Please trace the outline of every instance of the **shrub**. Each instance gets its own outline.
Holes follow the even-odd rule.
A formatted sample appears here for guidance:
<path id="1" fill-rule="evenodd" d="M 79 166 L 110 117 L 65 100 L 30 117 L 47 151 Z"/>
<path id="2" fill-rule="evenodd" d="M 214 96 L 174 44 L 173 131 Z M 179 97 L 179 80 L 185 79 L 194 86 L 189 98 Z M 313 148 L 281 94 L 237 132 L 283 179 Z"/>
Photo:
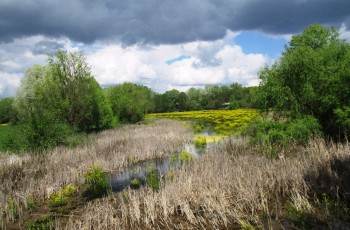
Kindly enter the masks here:
<path id="1" fill-rule="evenodd" d="M 86 181 L 88 185 L 86 192 L 87 197 L 88 196 L 95 197 L 100 197 L 106 194 L 108 189 L 108 184 L 106 176 L 106 172 L 103 170 L 101 166 L 94 164 L 88 172 L 86 172 L 84 176 Z"/>
<path id="2" fill-rule="evenodd" d="M 307 210 L 302 209 L 298 210 L 293 204 L 288 202 L 285 206 L 285 209 L 287 213 L 288 217 L 288 218 L 297 228 L 302 229 L 310 229 L 314 226 L 312 226 L 311 216 L 307 211 Z"/>
<path id="3" fill-rule="evenodd" d="M 67 203 L 68 199 L 76 194 L 76 187 L 73 185 L 69 185 L 67 186 L 61 190 L 53 193 L 48 197 L 48 204 L 50 208 L 54 208 L 63 206 Z"/>
<path id="4" fill-rule="evenodd" d="M 50 208 L 54 208 L 63 206 L 67 203 L 67 199 L 69 199 L 60 192 L 55 192 L 51 194 L 48 198 L 48 204 Z"/>
<path id="5" fill-rule="evenodd" d="M 160 177 L 158 173 L 156 172 L 156 168 L 154 164 L 151 164 L 148 169 L 148 175 L 146 179 L 146 184 L 154 191 L 158 191 L 160 187 Z"/>
<path id="6" fill-rule="evenodd" d="M 51 229 L 49 230 L 55 229 L 55 217 L 47 215 L 41 215 L 38 220 L 34 221 L 33 220 L 26 223 L 26 229 L 31 230 L 46 230 Z"/>
<path id="7" fill-rule="evenodd" d="M 16 221 L 19 217 L 19 203 L 18 199 L 13 198 L 9 198 L 7 202 L 7 213 L 8 217 L 12 222 Z"/>
<path id="8" fill-rule="evenodd" d="M 255 145 L 261 146 L 270 146 L 269 149 L 276 150 L 287 146 L 293 143 L 299 144 L 304 146 L 308 143 L 311 138 L 320 134 L 320 126 L 315 118 L 308 116 L 302 118 L 284 121 L 285 120 L 268 120 L 260 119 L 253 122 L 243 131 L 243 135 L 250 137 L 250 142 Z"/>
<path id="9" fill-rule="evenodd" d="M 180 153 L 179 158 L 181 164 L 182 164 L 184 163 L 192 160 L 192 156 L 188 153 L 190 152 L 184 151 Z"/>
<path id="10" fill-rule="evenodd" d="M 195 139 L 195 147 L 198 149 L 203 149 L 205 148 L 207 143 L 206 142 L 206 138 L 202 136 L 197 136 Z"/>
<path id="11" fill-rule="evenodd" d="M 139 189 L 141 184 L 140 185 L 140 180 L 136 178 L 133 178 L 131 181 L 131 186 L 129 186 L 133 189 Z"/>
<path id="12" fill-rule="evenodd" d="M 26 201 L 26 205 L 27 209 L 31 212 L 35 211 L 37 209 L 37 205 L 38 205 L 37 201 L 32 195 L 28 195 L 30 196 L 27 196 Z"/>

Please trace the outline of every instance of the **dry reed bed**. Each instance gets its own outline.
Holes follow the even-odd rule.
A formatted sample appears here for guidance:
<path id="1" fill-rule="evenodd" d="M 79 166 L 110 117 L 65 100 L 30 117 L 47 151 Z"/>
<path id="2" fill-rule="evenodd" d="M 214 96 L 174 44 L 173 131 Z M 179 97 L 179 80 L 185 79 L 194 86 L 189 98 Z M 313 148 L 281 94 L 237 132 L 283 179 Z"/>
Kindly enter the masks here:
<path id="1" fill-rule="evenodd" d="M 180 152 L 184 143 L 190 142 L 192 138 L 192 134 L 182 125 L 178 122 L 172 121 L 161 121 L 151 125 L 126 125 L 119 129 L 106 131 L 96 135 L 95 141 L 81 147 L 73 149 L 61 148 L 57 148 L 44 154 L 34 156 L 29 154 L 15 155 L 0 155 L 0 226 L 12 219 L 8 212 L 8 199 L 10 198 L 20 204 L 19 219 L 21 218 L 27 197 L 34 196 L 42 203 L 51 191 L 59 189 L 68 184 L 78 184 L 83 182 L 83 173 L 93 164 L 99 164 L 107 171 L 113 171 L 120 170 L 124 167 L 136 162 L 159 157 L 169 156 Z M 5 220 L 1 219 L 3 216 L 1 211 L 5 212 Z"/>
<path id="2" fill-rule="evenodd" d="M 175 178 L 171 181 L 166 181 L 159 192 L 153 192 L 145 187 L 139 190 L 126 190 L 120 193 L 111 195 L 94 203 L 88 204 L 84 212 L 78 218 L 72 217 L 65 229 L 215 229 L 237 227 L 239 221 L 243 220 L 261 226 L 266 226 L 268 220 L 264 220 L 263 216 L 283 216 L 284 209 L 283 205 L 288 201 L 297 209 L 313 212 L 313 205 L 309 203 L 315 192 L 310 188 L 317 183 L 316 179 L 321 165 L 324 170 L 332 171 L 329 164 L 335 156 L 340 159 L 349 158 L 349 148 L 347 144 L 342 145 L 328 144 L 321 140 L 314 140 L 307 147 L 299 149 L 295 156 L 272 161 L 253 151 L 247 144 L 245 140 L 228 140 L 224 144 L 213 149 L 211 153 L 185 166 L 175 173 Z M 313 180 L 305 175 L 316 175 Z"/>

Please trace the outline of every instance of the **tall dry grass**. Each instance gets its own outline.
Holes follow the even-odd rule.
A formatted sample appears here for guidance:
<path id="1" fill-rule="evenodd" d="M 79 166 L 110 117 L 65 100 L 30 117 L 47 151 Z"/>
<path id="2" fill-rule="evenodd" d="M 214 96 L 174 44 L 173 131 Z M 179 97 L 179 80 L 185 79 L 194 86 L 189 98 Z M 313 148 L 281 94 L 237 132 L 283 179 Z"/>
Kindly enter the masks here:
<path id="1" fill-rule="evenodd" d="M 93 164 L 99 164 L 105 171 L 117 171 L 128 165 L 141 161 L 154 158 L 159 158 L 176 154 L 181 151 L 183 145 L 191 141 L 192 135 L 189 131 L 178 122 L 170 121 L 161 121 L 151 125 L 126 125 L 121 128 L 107 131 L 97 134 L 93 142 L 77 148 L 71 149 L 59 147 L 40 155 L 34 155 L 27 153 L 19 155 L 0 154 L 0 226 L 4 227 L 6 223 L 16 220 L 21 219 L 23 213 L 26 208 L 26 199 L 33 196 L 37 199 L 39 203 L 43 203 L 48 195 L 52 192 L 59 189 L 68 184 L 81 184 L 83 181 L 83 173 Z M 18 205 L 18 209 L 15 217 L 11 213 L 11 206 L 10 204 L 14 199 Z"/>
<path id="2" fill-rule="evenodd" d="M 322 171 L 327 170 L 329 175 L 335 175 L 335 170 L 331 163 L 335 159 L 344 160 L 349 159 L 349 144 L 327 144 L 322 140 L 313 140 L 308 146 L 295 149 L 295 155 L 287 158 L 281 156 L 279 160 L 272 161 L 252 150 L 244 139 L 230 140 L 211 149 L 209 154 L 196 160 L 177 171 L 175 177 L 172 181 L 165 181 L 159 192 L 154 192 L 146 188 L 137 191 L 129 189 L 117 194 L 113 194 L 94 203 L 88 204 L 80 216 L 71 218 L 65 229 L 221 229 L 242 227 L 242 223 L 249 223 L 260 228 L 295 229 L 294 225 L 286 219 L 286 204 L 290 205 L 298 212 L 306 212 L 324 219 L 318 224 L 326 228 L 334 228 L 335 224 L 327 221 L 327 216 L 316 209 L 320 201 L 318 196 Z M 336 188 L 339 184 L 329 185 L 328 191 Z"/>

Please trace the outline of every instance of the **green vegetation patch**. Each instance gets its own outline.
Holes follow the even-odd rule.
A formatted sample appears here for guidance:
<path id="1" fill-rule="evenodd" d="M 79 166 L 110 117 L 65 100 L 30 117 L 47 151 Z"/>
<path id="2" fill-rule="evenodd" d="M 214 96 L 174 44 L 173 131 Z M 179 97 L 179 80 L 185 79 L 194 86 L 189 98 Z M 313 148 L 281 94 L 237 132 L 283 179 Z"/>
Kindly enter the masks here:
<path id="1" fill-rule="evenodd" d="M 194 127 L 195 131 L 200 132 L 204 129 L 204 123 L 213 125 L 215 133 L 223 135 L 228 135 L 234 133 L 240 133 L 244 127 L 246 127 L 249 122 L 259 117 L 259 111 L 252 109 L 239 109 L 235 110 L 217 110 L 199 111 L 177 112 L 163 113 L 159 113 L 149 114 L 148 117 L 162 118 L 191 121 L 195 121 Z"/>
<path id="2" fill-rule="evenodd" d="M 85 192 L 87 196 L 92 197 L 100 197 L 106 194 L 109 188 L 106 176 L 107 176 L 106 173 L 100 165 L 95 164 L 91 166 L 91 168 L 85 174 L 84 176 L 88 186 Z"/>
<path id="3" fill-rule="evenodd" d="M 26 223 L 26 229 L 31 230 L 49 230 L 55 229 L 55 218 L 54 216 L 46 215 L 41 215 L 36 221 L 32 220 Z"/>
<path id="4" fill-rule="evenodd" d="M 69 198 L 74 196 L 76 194 L 77 190 L 75 186 L 73 185 L 69 185 L 67 186 L 61 190 L 53 193 L 48 197 L 48 204 L 50 208 L 54 208 L 63 206 L 68 203 L 67 202 Z"/>
<path id="5" fill-rule="evenodd" d="M 7 124 L 1 124 L 0 127 L 0 152 L 8 150 L 7 149 L 7 144 L 9 140 L 9 136 L 13 128 L 13 127 Z"/>

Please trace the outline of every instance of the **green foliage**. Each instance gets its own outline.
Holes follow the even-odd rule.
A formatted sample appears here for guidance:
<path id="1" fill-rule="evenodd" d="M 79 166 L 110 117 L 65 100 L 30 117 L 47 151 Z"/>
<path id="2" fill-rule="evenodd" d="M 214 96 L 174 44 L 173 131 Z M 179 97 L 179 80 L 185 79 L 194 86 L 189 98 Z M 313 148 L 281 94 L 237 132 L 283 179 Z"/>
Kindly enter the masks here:
<path id="1" fill-rule="evenodd" d="M 153 99 L 153 92 L 147 87 L 134 84 L 130 83 L 123 83 L 125 84 L 110 87 L 106 90 L 108 98 L 109 98 L 114 116 L 122 123 L 135 123 L 143 120 L 146 113 L 147 113 L 154 108 Z"/>
<path id="2" fill-rule="evenodd" d="M 86 181 L 88 185 L 86 192 L 86 195 L 90 197 L 100 197 L 106 194 L 109 188 L 108 183 L 106 176 L 106 172 L 103 170 L 101 166 L 94 164 L 90 169 L 90 170 L 86 172 L 84 176 Z"/>
<path id="3" fill-rule="evenodd" d="M 239 219 L 239 221 L 240 229 L 245 230 L 255 230 L 254 226 L 249 223 L 249 222 Z"/>
<path id="4" fill-rule="evenodd" d="M 349 135 L 348 117 L 350 117 L 349 112 L 346 108 L 350 106 L 350 89 L 349 91 L 350 80 L 349 76 L 350 70 L 350 46 L 346 41 L 339 38 L 339 33 L 334 29 L 329 29 L 320 25 L 314 24 L 305 29 L 301 34 L 293 36 L 285 51 L 279 61 L 274 64 L 270 67 L 266 67 L 260 71 L 261 84 L 257 93 L 259 96 L 259 106 L 265 109 L 273 108 L 275 112 L 293 118 L 307 115 L 314 116 L 318 121 L 326 135 L 334 137 Z"/>
<path id="5" fill-rule="evenodd" d="M 53 193 L 48 197 L 47 201 L 50 208 L 54 208 L 63 206 L 68 203 L 67 202 L 69 198 L 74 196 L 75 195 L 77 190 L 75 186 L 73 185 L 67 185 L 66 187 L 59 191 Z"/>
<path id="6" fill-rule="evenodd" d="M 240 108 L 239 107 L 239 106 L 238 102 L 234 99 L 232 99 L 229 104 L 228 109 L 232 110 Z"/>
<path id="7" fill-rule="evenodd" d="M 211 109 L 222 109 L 224 108 L 223 104 L 229 102 L 235 102 L 232 105 L 231 109 L 242 108 L 254 108 L 255 104 L 253 99 L 255 94 L 254 87 L 244 87 L 238 83 L 234 83 L 229 86 L 224 86 L 206 85 L 204 89 L 200 89 L 190 88 L 186 93 L 182 93 L 176 90 L 171 90 L 166 92 L 162 94 L 157 94 L 155 97 L 155 107 L 154 112 L 159 113 L 165 112 L 186 111 L 191 111 Z"/>
<path id="8" fill-rule="evenodd" d="M 325 208 L 327 215 L 334 217 L 339 217 L 342 210 L 341 211 L 340 205 L 336 202 L 335 202 L 328 197 L 327 194 L 324 193 L 323 195 L 323 199 L 322 201 L 325 207 Z"/>
<path id="9" fill-rule="evenodd" d="M 285 211 L 287 212 L 288 218 L 297 228 L 302 229 L 312 229 L 313 225 L 312 227 L 311 215 L 307 212 L 309 211 L 303 209 L 299 210 L 295 207 L 294 206 L 292 203 L 288 202 L 285 206 Z"/>
<path id="10" fill-rule="evenodd" d="M 30 213 L 31 212 L 36 211 L 38 206 L 38 202 L 33 195 L 29 195 L 28 197 L 27 195 L 26 202 L 26 206 Z"/>
<path id="11" fill-rule="evenodd" d="M 133 189 L 139 189 L 141 184 L 139 179 L 135 178 L 133 178 L 130 183 L 131 183 L 130 187 Z"/>
<path id="12" fill-rule="evenodd" d="M 203 149 L 205 148 L 207 144 L 206 139 L 206 137 L 202 136 L 196 136 L 195 139 L 195 147 L 198 149 Z"/>
<path id="13" fill-rule="evenodd" d="M 8 150 L 8 147 L 9 137 L 14 127 L 10 125 L 5 125 L 7 126 L 0 126 L 0 152 Z"/>
<path id="14" fill-rule="evenodd" d="M 199 133 L 203 131 L 205 127 L 205 125 L 203 123 L 199 122 L 195 122 L 194 125 L 194 129 L 195 133 Z"/>
<path id="15" fill-rule="evenodd" d="M 305 116 L 307 117 L 297 119 L 281 121 L 276 120 L 272 120 L 260 119 L 253 122 L 243 131 L 243 135 L 250 137 L 250 142 L 254 145 L 258 146 L 266 153 L 267 153 L 273 157 L 275 157 L 276 152 L 282 148 L 294 143 L 301 145 L 306 145 L 311 138 L 320 134 L 320 127 L 316 119 L 310 116 Z"/>
<path id="16" fill-rule="evenodd" d="M 55 55 L 49 57 L 49 64 L 46 66 L 35 65 L 27 70 L 16 98 L 14 104 L 18 112 L 16 124 L 21 130 L 14 133 L 10 143 L 13 149 L 27 149 L 40 150 L 50 148 L 54 146 L 67 143 L 67 139 L 77 132 L 88 132 L 97 131 L 112 127 L 113 123 L 113 114 L 109 103 L 102 89 L 93 77 L 90 69 L 87 64 L 83 55 L 74 53 L 66 53 L 62 51 L 58 51 Z"/>
<path id="17" fill-rule="evenodd" d="M 55 229 L 55 218 L 54 216 L 46 215 L 42 215 L 37 219 L 39 220 L 34 221 L 30 221 L 26 223 L 26 229 L 29 230 L 51 230 Z"/>
<path id="18" fill-rule="evenodd" d="M 253 109 L 239 109 L 235 110 L 221 110 L 199 111 L 177 112 L 163 113 L 149 114 L 149 117 L 163 118 L 181 120 L 190 121 L 194 121 L 196 125 L 198 124 L 204 128 L 204 126 L 214 127 L 215 133 L 223 135 L 228 135 L 234 133 L 240 133 L 243 128 L 251 121 L 259 117 L 258 111 Z M 199 129 L 202 127 L 198 127 L 198 131 Z"/>
<path id="19" fill-rule="evenodd" d="M 180 153 L 179 158 L 181 164 L 191 161 L 193 159 L 191 155 L 186 151 L 184 151 Z"/>
<path id="20" fill-rule="evenodd" d="M 161 179 L 159 175 L 156 171 L 156 168 L 154 164 L 151 164 L 148 169 L 148 174 L 146 178 L 146 183 L 150 189 L 151 188 L 154 191 L 159 191 L 160 186 L 161 182 Z"/>
<path id="21" fill-rule="evenodd" d="M 9 219 L 13 222 L 15 222 L 19 217 L 19 203 L 18 199 L 9 197 L 7 201 L 7 215 Z"/>
<path id="22" fill-rule="evenodd" d="M 0 124 L 6 123 L 10 123 L 12 121 L 16 121 L 17 116 L 17 112 L 14 106 L 14 98 L 8 97 L 6 98 L 0 99 Z"/>

